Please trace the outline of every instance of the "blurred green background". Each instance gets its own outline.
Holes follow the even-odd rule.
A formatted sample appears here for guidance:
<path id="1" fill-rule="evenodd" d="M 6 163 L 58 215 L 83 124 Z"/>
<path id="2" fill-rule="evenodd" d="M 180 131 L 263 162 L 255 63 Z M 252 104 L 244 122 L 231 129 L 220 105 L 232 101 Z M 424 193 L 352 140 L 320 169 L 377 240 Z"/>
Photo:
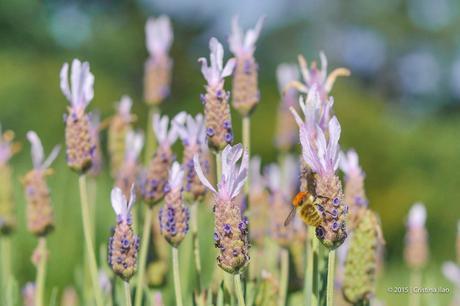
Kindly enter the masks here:
<path id="1" fill-rule="evenodd" d="M 460 216 L 460 103 L 460 64 L 459 3 L 453 0 L 393 0 L 378 2 L 361 0 L 339 1 L 290 0 L 286 1 L 176 1 L 159 0 L 117 1 L 52 1 L 8 0 L 0 2 L 0 121 L 3 128 L 14 130 L 24 149 L 12 160 L 17 180 L 16 198 L 19 215 L 19 227 L 14 237 L 15 272 L 21 285 L 34 278 L 35 271 L 29 259 L 37 240 L 25 231 L 24 200 L 19 180 L 31 166 L 29 146 L 24 137 L 28 130 L 35 130 L 42 139 L 47 153 L 55 143 L 63 143 L 64 127 L 62 117 L 68 104 L 59 90 L 59 72 L 61 65 L 75 57 L 90 62 L 95 78 L 95 96 L 89 110 L 99 109 L 104 119 L 114 112 L 114 104 L 124 93 L 132 96 L 139 127 L 145 128 L 147 108 L 142 101 L 143 64 L 147 56 L 144 40 L 144 24 L 148 17 L 166 13 L 172 17 L 175 38 L 171 53 L 174 60 L 172 95 L 161 107 L 162 112 L 171 115 L 183 110 L 193 113 L 203 110 L 198 98 L 204 84 L 196 58 L 208 54 L 208 39 L 214 35 L 223 42 L 229 57 L 226 41 L 230 28 L 231 15 L 238 14 L 244 27 L 252 26 L 261 14 L 267 15 L 266 24 L 257 45 L 256 57 L 259 63 L 262 102 L 254 114 L 252 128 L 253 154 L 261 155 L 264 163 L 275 162 L 277 153 L 273 145 L 274 123 L 279 97 L 275 74 L 276 66 L 282 62 L 296 62 L 297 53 L 304 54 L 308 60 L 317 59 L 319 50 L 324 50 L 330 61 L 330 69 L 344 65 L 352 70 L 352 77 L 338 80 L 333 91 L 336 113 L 342 125 L 342 148 L 356 148 L 366 175 L 366 186 L 371 205 L 381 216 L 386 243 L 386 275 L 380 284 L 379 293 L 389 306 L 404 301 L 404 297 L 385 294 L 385 285 L 405 282 L 399 276 L 404 273 L 402 254 L 406 218 L 409 206 L 416 201 L 425 202 L 428 212 L 427 226 L 430 238 L 431 262 L 426 276 L 434 286 L 448 285 L 440 273 L 440 263 L 454 259 L 456 223 Z M 49 287 L 62 287 L 73 282 L 75 269 L 82 263 L 82 236 L 76 175 L 67 170 L 62 153 L 55 165 L 56 173 L 49 181 L 56 213 L 56 230 L 50 237 Z M 111 184 L 108 173 L 104 173 L 98 180 L 98 242 L 105 242 L 114 218 L 109 201 Z M 233 117 L 236 135 L 240 135 L 239 116 L 235 113 Z M 444 306 L 449 297 L 435 296 L 434 300 Z"/>

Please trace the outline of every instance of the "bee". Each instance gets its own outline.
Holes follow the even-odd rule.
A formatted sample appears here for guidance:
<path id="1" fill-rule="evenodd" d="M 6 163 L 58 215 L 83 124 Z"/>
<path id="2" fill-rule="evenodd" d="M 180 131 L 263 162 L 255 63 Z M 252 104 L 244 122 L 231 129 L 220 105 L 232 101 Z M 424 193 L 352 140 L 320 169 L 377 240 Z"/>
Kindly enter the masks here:
<path id="1" fill-rule="evenodd" d="M 322 221 L 322 214 L 318 208 L 319 204 L 318 205 L 318 200 L 312 194 L 308 192 L 304 192 L 300 191 L 301 192 L 297 193 L 292 202 L 293 207 L 286 219 L 283 226 L 287 226 L 291 222 L 295 215 L 297 208 L 299 208 L 299 213 L 302 220 L 308 225 L 316 227 L 320 225 Z"/>

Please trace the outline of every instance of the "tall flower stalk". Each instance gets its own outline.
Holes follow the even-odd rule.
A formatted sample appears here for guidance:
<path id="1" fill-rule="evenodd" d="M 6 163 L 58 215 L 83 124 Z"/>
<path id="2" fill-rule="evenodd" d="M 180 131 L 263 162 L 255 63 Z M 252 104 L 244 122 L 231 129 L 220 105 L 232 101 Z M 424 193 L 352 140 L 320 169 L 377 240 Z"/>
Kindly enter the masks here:
<path id="1" fill-rule="evenodd" d="M 424 205 L 420 203 L 415 203 L 410 209 L 407 221 L 407 231 L 405 239 L 405 244 L 404 255 L 406 263 L 411 270 L 410 277 L 410 286 L 413 288 L 422 286 L 422 271 L 428 259 L 429 254 L 428 245 L 428 235 L 425 227 L 426 215 L 426 209 Z M 420 296 L 417 294 L 409 294 L 409 306 L 416 306 L 420 305 Z"/>
<path id="2" fill-rule="evenodd" d="M 301 100 L 301 108 L 305 116 L 305 120 L 301 119 L 294 108 L 290 108 L 299 127 L 299 136 L 302 147 L 302 157 L 309 170 L 307 175 L 308 189 L 315 199 L 315 209 L 321 217 L 321 224 L 315 228 L 316 237 L 329 251 L 329 265 L 333 265 L 335 257 L 335 249 L 342 244 L 347 236 L 345 218 L 348 208 L 344 203 L 341 182 L 336 172 L 339 165 L 339 141 L 341 130 L 340 124 L 335 116 L 330 117 L 330 110 L 333 103 L 331 98 L 326 105 L 321 101 L 319 92 L 313 86 L 308 95 L 306 104 Z M 328 274 L 328 285 L 327 289 L 329 296 L 333 291 L 333 274 Z"/>
<path id="3" fill-rule="evenodd" d="M 0 292 L 3 292 L 5 297 L 6 295 L 11 272 L 11 246 L 10 235 L 13 231 L 16 225 L 15 210 L 15 205 L 13 195 L 12 172 L 9 162 L 10 158 L 19 151 L 20 147 L 18 143 L 13 142 L 14 138 L 14 134 L 12 131 L 8 130 L 2 133 L 1 126 L 0 127 L 0 249 L 2 253 L 0 266 L 1 272 Z"/>
<path id="4" fill-rule="evenodd" d="M 171 73 L 173 62 L 168 53 L 171 47 L 173 40 L 173 32 L 171 23 L 168 17 L 163 15 L 157 18 L 150 17 L 145 26 L 146 44 L 149 56 L 144 65 L 144 99 L 149 108 L 147 120 L 147 129 L 145 155 L 145 163 L 149 160 L 155 149 L 156 142 L 155 137 L 150 128 L 153 115 L 158 112 L 158 107 L 170 93 Z"/>
<path id="5" fill-rule="evenodd" d="M 178 247 L 185 237 L 189 229 L 190 212 L 188 207 L 183 204 L 183 185 L 184 171 L 178 162 L 174 162 L 171 169 L 166 189 L 165 204 L 160 210 L 159 215 L 160 229 L 161 233 L 168 243 L 172 246 L 173 264 L 173 272 L 176 300 L 176 306 L 182 306 L 183 304 L 179 263 Z"/>
<path id="6" fill-rule="evenodd" d="M 60 146 L 55 146 L 46 160 L 45 159 L 43 147 L 39 138 L 35 132 L 29 130 L 27 137 L 31 144 L 31 153 L 33 164 L 33 169 L 24 176 L 23 181 L 27 203 L 27 212 L 28 228 L 30 232 L 39 237 L 39 243 L 32 259 L 37 268 L 35 299 L 35 306 L 45 306 L 43 298 L 46 268 L 46 237 L 54 229 L 54 215 L 51 203 L 50 193 L 45 179 L 47 175 L 51 174 L 50 166 L 57 156 L 60 150 Z"/>
<path id="7" fill-rule="evenodd" d="M 205 142 L 206 138 L 203 115 L 199 114 L 194 117 L 188 114 L 183 122 L 174 121 L 180 138 L 181 138 L 184 148 L 182 165 L 184 169 L 184 200 L 191 204 L 191 226 L 195 263 L 195 267 L 197 274 L 197 289 L 200 294 L 202 289 L 201 264 L 200 247 L 198 233 L 198 206 L 203 200 L 206 193 L 206 189 L 196 174 L 193 159 L 195 155 L 199 156 L 201 166 L 207 176 L 209 172 L 209 152 Z"/>
<path id="8" fill-rule="evenodd" d="M 131 293 L 129 285 L 130 280 L 136 271 L 137 265 L 137 257 L 139 246 L 139 237 L 135 235 L 132 225 L 132 220 L 131 209 L 135 202 L 135 190 L 133 184 L 130 191 L 129 201 L 122 191 L 122 190 L 116 187 L 111 191 L 111 199 L 112 205 L 117 217 L 117 223 L 113 232 L 113 236 L 109 238 L 108 251 L 108 261 L 110 266 L 116 275 L 120 277 L 124 282 L 124 289 L 126 304 L 127 306 L 131 306 Z"/>
<path id="9" fill-rule="evenodd" d="M 175 157 L 171 149 L 171 147 L 178 138 L 177 130 L 173 124 L 169 129 L 169 116 L 160 116 L 158 113 L 153 115 L 152 127 L 158 141 L 158 146 L 148 165 L 146 170 L 141 179 L 141 185 L 140 190 L 144 203 L 147 204 L 147 209 L 145 212 L 144 223 L 140 253 L 139 264 L 139 274 L 137 280 L 136 288 L 135 305 L 137 306 L 141 305 L 145 268 L 152 221 L 152 213 L 153 207 L 163 199 L 165 194 L 165 188 L 167 184 L 169 169 Z"/>
<path id="10" fill-rule="evenodd" d="M 204 174 L 197 155 L 194 158 L 195 169 L 201 181 L 214 195 L 214 205 L 213 209 L 215 216 L 215 228 L 214 237 L 215 247 L 219 250 L 219 254 L 217 258 L 217 265 L 227 273 L 234 275 L 234 279 L 237 299 L 240 306 L 244 304 L 243 295 L 241 289 L 240 274 L 249 262 L 249 256 L 248 221 L 247 217 L 242 216 L 240 205 L 236 198 L 238 197 L 244 185 L 248 172 L 249 161 L 247 152 L 243 149 L 242 145 L 238 144 L 233 147 L 229 145 L 223 150 L 221 157 L 218 161 L 221 164 L 222 174 L 217 183 L 217 188 L 214 188 Z M 241 158 L 241 166 L 236 165 Z"/>
<path id="11" fill-rule="evenodd" d="M 231 51 L 235 57 L 235 67 L 233 75 L 232 102 L 233 107 L 239 112 L 242 117 L 242 140 L 244 148 L 247 150 L 249 157 L 251 152 L 250 143 L 250 128 L 250 116 L 260 100 L 260 93 L 258 85 L 258 65 L 254 57 L 255 45 L 263 25 L 264 17 L 260 17 L 254 29 L 249 29 L 246 33 L 240 28 L 237 15 L 232 19 L 232 31 L 229 37 L 229 46 Z M 246 200 L 249 192 L 249 177 L 244 188 Z"/>
<path id="12" fill-rule="evenodd" d="M 74 58 L 72 62 L 70 84 L 68 78 L 69 66 L 66 62 L 62 68 L 60 74 L 60 86 L 62 92 L 69 102 L 68 114 L 65 118 L 66 129 L 65 133 L 66 143 L 66 153 L 67 163 L 69 167 L 80 175 L 79 182 L 80 196 L 83 228 L 90 271 L 92 284 L 95 298 L 97 306 L 103 306 L 103 301 L 97 277 L 97 263 L 94 250 L 93 239 L 91 235 L 91 220 L 86 181 L 86 173 L 92 165 L 95 151 L 95 148 L 91 133 L 89 116 L 84 112 L 87 106 L 93 98 L 94 94 L 93 88 L 94 82 L 94 77 L 90 70 L 89 62 L 82 62 Z"/>

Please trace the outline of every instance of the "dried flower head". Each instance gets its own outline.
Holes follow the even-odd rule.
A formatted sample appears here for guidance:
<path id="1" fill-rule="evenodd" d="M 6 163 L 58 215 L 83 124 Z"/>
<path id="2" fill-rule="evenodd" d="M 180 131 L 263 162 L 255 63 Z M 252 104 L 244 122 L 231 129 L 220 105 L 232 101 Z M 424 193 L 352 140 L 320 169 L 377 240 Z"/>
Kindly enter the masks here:
<path id="1" fill-rule="evenodd" d="M 137 132 L 131 130 L 126 133 L 126 143 L 125 148 L 124 159 L 119 170 L 118 171 L 115 178 L 115 186 L 121 189 L 124 195 L 128 198 L 130 194 L 130 190 L 131 186 L 135 183 L 140 169 L 138 162 L 138 158 L 143 146 L 144 142 L 144 136 L 141 130 Z"/>
<path id="2" fill-rule="evenodd" d="M 185 185 L 184 196 L 185 200 L 198 201 L 203 198 L 206 192 L 206 189 L 197 176 L 194 168 L 193 157 L 198 154 L 200 160 L 200 164 L 206 175 L 209 173 L 209 153 L 206 144 L 206 137 L 203 114 L 197 114 L 194 119 L 191 115 L 184 114 L 185 118 L 179 118 L 183 121 L 176 120 L 172 123 L 176 125 L 178 134 L 182 141 L 184 146 L 183 159 L 183 165 L 185 173 Z"/>
<path id="3" fill-rule="evenodd" d="M 269 212 L 267 208 L 267 205 L 269 197 L 266 187 L 266 181 L 261 174 L 261 158 L 257 156 L 251 158 L 249 165 L 249 168 L 251 180 L 249 196 L 249 201 L 251 208 L 250 222 L 251 226 L 250 238 L 256 245 L 261 246 L 263 243 L 268 231 Z"/>
<path id="4" fill-rule="evenodd" d="M 49 233 L 54 227 L 54 218 L 49 189 L 45 179 L 47 175 L 51 174 L 50 168 L 48 169 L 57 156 L 60 150 L 60 146 L 55 146 L 46 160 L 45 160 L 43 148 L 40 140 L 35 132 L 29 130 L 27 137 L 31 144 L 31 153 L 33 164 L 33 169 L 26 174 L 22 180 L 24 188 L 27 205 L 27 219 L 29 231 L 38 236 L 43 236 Z"/>
<path id="5" fill-rule="evenodd" d="M 168 172 L 172 163 L 175 158 L 171 149 L 171 147 L 178 138 L 177 128 L 173 125 L 169 129 L 169 117 L 165 115 L 161 117 L 159 114 L 153 114 L 153 130 L 156 135 L 156 138 L 158 142 L 158 146 L 148 166 L 147 171 L 144 175 L 143 179 L 143 183 L 141 187 L 141 193 L 145 202 L 149 205 L 153 205 L 159 202 L 164 197 L 166 184 L 168 179 Z M 174 121 L 180 119 L 172 119 Z"/>
<path id="6" fill-rule="evenodd" d="M 258 87 L 258 66 L 254 58 L 253 54 L 255 50 L 255 44 L 260 33 L 264 18 L 260 17 L 254 29 L 250 29 L 244 34 L 238 23 L 238 18 L 236 15 L 232 21 L 232 32 L 229 38 L 230 49 L 236 58 L 236 63 L 233 82 L 233 107 L 239 111 L 242 116 L 248 116 L 254 109 L 260 99 L 260 93 Z"/>
<path id="7" fill-rule="evenodd" d="M 365 174 L 359 164 L 359 157 L 355 150 L 350 150 L 345 153 L 341 153 L 340 162 L 340 167 L 345 175 L 345 194 L 344 199 L 349 207 L 348 225 L 351 230 L 355 228 L 362 213 L 368 205 L 368 201 L 364 189 L 364 182 Z"/>
<path id="8" fill-rule="evenodd" d="M 237 273 L 249 263 L 248 221 L 247 217 L 242 216 L 239 203 L 236 199 L 240 192 L 247 178 L 249 162 L 248 153 L 244 151 L 241 143 L 233 146 L 227 145 L 223 151 L 220 162 L 222 163 L 222 174 L 216 189 L 212 185 L 205 176 L 200 165 L 198 156 L 194 156 L 195 171 L 202 182 L 214 195 L 214 205 L 213 209 L 215 216 L 215 228 L 214 237 L 215 245 L 219 250 L 219 254 L 217 258 L 218 265 L 224 270 L 229 273 Z M 241 164 L 238 168 L 237 162 L 242 158 Z"/>
<path id="9" fill-rule="evenodd" d="M 349 246 L 345 262 L 344 277 L 342 291 L 345 299 L 349 302 L 355 305 L 361 302 L 369 302 L 375 294 L 375 288 L 378 251 L 378 247 L 382 241 L 380 223 L 378 218 L 372 211 L 365 209 L 362 217 L 358 222 L 357 226 L 349 242 Z"/>
<path id="10" fill-rule="evenodd" d="M 183 185 L 184 171 L 178 162 L 174 162 L 171 168 L 169 175 L 168 183 L 166 188 L 165 205 L 161 208 L 159 212 L 160 232 L 172 247 L 178 247 L 179 245 L 185 237 L 189 229 L 190 212 L 188 207 L 184 205 L 182 197 Z"/>
<path id="11" fill-rule="evenodd" d="M 410 209 L 407 221 L 407 230 L 405 240 L 405 245 L 404 256 L 408 266 L 413 269 L 420 269 L 424 267 L 428 259 L 429 254 L 428 245 L 428 235 L 425 227 L 426 215 L 426 207 L 421 203 L 415 203 Z"/>
<path id="12" fill-rule="evenodd" d="M 163 15 L 157 18 L 149 18 L 145 26 L 146 42 L 147 48 L 149 53 L 149 57 L 145 64 L 144 83 L 144 97 L 147 104 L 152 105 L 158 105 L 169 95 L 170 91 L 172 61 L 168 53 L 173 41 L 173 30 L 169 18 Z"/>
<path id="13" fill-rule="evenodd" d="M 224 78 L 231 74 L 235 65 L 235 59 L 231 59 L 223 66 L 223 60 L 224 52 L 222 46 L 216 38 L 211 38 L 210 43 L 210 67 L 205 57 L 198 60 L 201 64 L 201 71 L 207 82 L 206 89 L 206 93 L 201 95 L 201 100 L 204 105 L 205 111 L 205 119 L 206 133 L 209 147 L 215 151 L 220 151 L 228 144 L 233 143 L 233 136 L 230 109 L 228 103 L 229 93 L 225 92 L 224 87 Z"/>
<path id="14" fill-rule="evenodd" d="M 301 92 L 306 93 L 315 85 L 320 95 L 321 101 L 326 101 L 337 77 L 346 76 L 350 76 L 350 71 L 345 68 L 338 68 L 334 70 L 328 75 L 327 72 L 327 59 L 324 53 L 320 52 L 321 69 L 317 67 L 317 64 L 314 60 L 311 64 L 309 69 L 307 62 L 303 56 L 299 54 L 298 59 L 301 73 L 304 83 L 297 81 L 291 82 L 287 87 L 293 87 Z"/>
<path id="15" fill-rule="evenodd" d="M 117 217 L 117 224 L 115 227 L 113 235 L 109 240 L 108 251 L 108 262 L 113 271 L 124 280 L 127 281 L 133 276 L 136 270 L 137 259 L 139 244 L 139 237 L 135 235 L 132 226 L 132 221 L 131 210 L 132 206 L 135 202 L 135 197 L 134 184 L 131 188 L 129 202 L 120 189 L 116 187 L 112 189 L 111 196 L 112 205 Z"/>
<path id="16" fill-rule="evenodd" d="M 137 118 L 131 113 L 132 101 L 129 96 L 122 96 L 116 107 L 117 111 L 115 115 L 111 118 L 108 130 L 108 148 L 111 160 L 111 167 L 112 175 L 116 175 L 120 169 L 121 166 L 124 160 L 124 156 L 126 151 L 126 139 L 127 133 L 131 131 L 132 129 L 131 123 Z"/>
<path id="17" fill-rule="evenodd" d="M 305 115 L 305 120 L 302 120 L 295 110 L 291 108 L 293 114 L 296 121 L 299 126 L 299 136 L 302 147 L 302 156 L 305 163 L 311 172 L 311 176 L 307 171 L 307 179 L 312 178 L 308 183 L 308 189 L 320 202 L 321 211 L 323 219 L 322 224 L 316 228 L 316 236 L 327 248 L 334 249 L 341 245 L 347 236 L 345 220 L 345 216 L 348 208 L 344 203 L 341 183 L 336 173 L 339 165 L 339 141 L 341 130 L 340 124 L 335 116 L 329 119 L 330 108 L 332 105 L 332 100 L 326 105 L 322 106 L 318 103 L 319 99 L 317 94 L 313 89 L 309 94 L 306 105 L 301 102 L 301 108 Z"/>
<path id="18" fill-rule="evenodd" d="M 85 173 L 91 166 L 95 148 L 91 140 L 90 127 L 90 122 L 88 116 L 85 112 L 85 109 L 92 99 L 94 95 L 93 87 L 94 81 L 94 77 L 90 70 L 89 62 L 82 62 L 75 59 L 72 61 L 70 85 L 68 78 L 69 65 L 65 63 L 62 68 L 60 74 L 60 84 L 61 90 L 70 103 L 68 110 L 69 114 L 64 119 L 66 126 L 66 140 L 67 150 L 66 148 L 68 166 L 73 170 L 79 173 Z"/>
<path id="19" fill-rule="evenodd" d="M 100 114 L 97 112 L 93 112 L 89 115 L 90 117 L 90 133 L 92 144 L 94 148 L 94 152 L 91 166 L 88 171 L 88 175 L 95 177 L 101 174 L 103 161 L 102 160 L 102 153 L 99 133 L 101 128 L 100 118 Z"/>
<path id="20" fill-rule="evenodd" d="M 14 205 L 12 178 L 12 172 L 8 163 L 10 158 L 19 151 L 20 144 L 13 142 L 14 134 L 12 131 L 5 131 L 2 135 L 1 124 L 0 126 L 0 234 L 9 234 L 14 229 L 16 222 L 14 211 L 15 203 Z"/>
<path id="21" fill-rule="evenodd" d="M 276 134 L 275 144 L 278 149 L 283 152 L 288 151 L 298 142 L 298 135 L 297 126 L 294 119 L 290 113 L 289 108 L 292 107 L 296 107 L 297 97 L 297 93 L 295 89 L 290 89 L 284 90 L 289 83 L 298 79 L 299 73 L 296 65 L 288 64 L 282 64 L 277 67 L 277 76 L 279 92 L 281 93 L 281 101 L 278 108 Z"/>
<path id="22" fill-rule="evenodd" d="M 35 306 L 35 298 L 36 288 L 35 283 L 31 282 L 27 282 L 23 288 L 22 289 L 22 295 L 23 305 L 26 306 Z"/>

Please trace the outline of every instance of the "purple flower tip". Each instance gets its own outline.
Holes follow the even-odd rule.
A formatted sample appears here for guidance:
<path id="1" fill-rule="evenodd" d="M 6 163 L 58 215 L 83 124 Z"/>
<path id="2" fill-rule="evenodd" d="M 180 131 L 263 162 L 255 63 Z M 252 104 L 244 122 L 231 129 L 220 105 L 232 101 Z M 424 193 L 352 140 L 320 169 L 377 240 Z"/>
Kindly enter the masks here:
<path id="1" fill-rule="evenodd" d="M 214 129 L 210 127 L 209 126 L 206 130 L 206 133 L 208 137 L 212 137 L 214 134 Z"/>

